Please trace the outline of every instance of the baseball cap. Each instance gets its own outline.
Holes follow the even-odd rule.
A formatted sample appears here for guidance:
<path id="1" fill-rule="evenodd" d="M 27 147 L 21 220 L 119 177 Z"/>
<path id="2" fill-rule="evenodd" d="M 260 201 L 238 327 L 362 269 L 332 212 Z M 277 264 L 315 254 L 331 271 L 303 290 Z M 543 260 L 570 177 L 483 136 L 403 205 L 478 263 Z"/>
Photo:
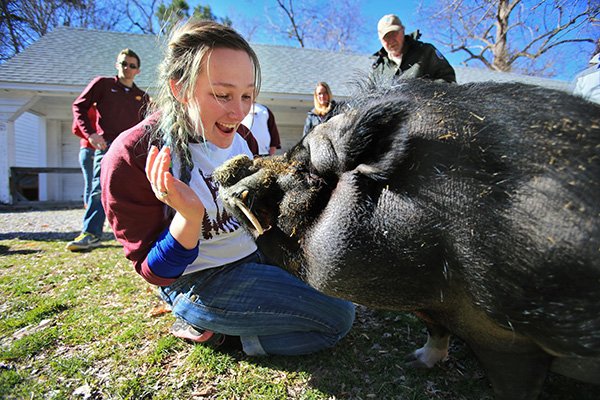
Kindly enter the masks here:
<path id="1" fill-rule="evenodd" d="M 381 39 L 389 32 L 402 30 L 403 26 L 400 20 L 395 14 L 389 14 L 382 17 L 379 21 L 377 27 L 378 31 L 379 39 Z"/>

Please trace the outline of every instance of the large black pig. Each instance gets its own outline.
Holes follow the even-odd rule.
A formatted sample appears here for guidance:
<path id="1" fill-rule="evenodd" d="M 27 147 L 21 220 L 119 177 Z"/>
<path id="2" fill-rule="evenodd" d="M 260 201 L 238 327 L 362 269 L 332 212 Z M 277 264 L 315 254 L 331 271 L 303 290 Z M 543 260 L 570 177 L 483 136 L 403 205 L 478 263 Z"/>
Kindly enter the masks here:
<path id="1" fill-rule="evenodd" d="M 564 93 L 520 84 L 492 84 L 451 85 L 415 80 L 384 88 L 364 87 L 331 122 L 320 125 L 285 155 L 255 160 L 235 158 L 215 172 L 227 209 L 257 235 L 260 248 L 272 259 L 323 292 L 375 308 L 414 312 L 426 322 L 430 334 L 427 344 L 412 355 L 413 364 L 430 366 L 447 355 L 448 332 L 462 338 L 480 359 L 498 399 L 536 399 L 549 369 L 592 383 L 600 384 L 600 107 Z"/>

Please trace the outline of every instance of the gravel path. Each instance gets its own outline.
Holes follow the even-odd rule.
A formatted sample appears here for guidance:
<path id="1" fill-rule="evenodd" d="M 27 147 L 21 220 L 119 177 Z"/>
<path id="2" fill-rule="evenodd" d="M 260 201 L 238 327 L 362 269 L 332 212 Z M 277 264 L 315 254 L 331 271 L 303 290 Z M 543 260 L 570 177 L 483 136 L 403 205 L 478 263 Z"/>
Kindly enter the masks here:
<path id="1" fill-rule="evenodd" d="M 11 210 L 3 209 L 0 213 L 0 240 L 14 239 L 45 240 L 71 240 L 79 234 L 82 226 L 82 220 L 84 213 L 83 208 L 66 208 L 61 209 Z M 105 223 L 104 238 L 107 239 L 113 238 L 110 229 Z"/>

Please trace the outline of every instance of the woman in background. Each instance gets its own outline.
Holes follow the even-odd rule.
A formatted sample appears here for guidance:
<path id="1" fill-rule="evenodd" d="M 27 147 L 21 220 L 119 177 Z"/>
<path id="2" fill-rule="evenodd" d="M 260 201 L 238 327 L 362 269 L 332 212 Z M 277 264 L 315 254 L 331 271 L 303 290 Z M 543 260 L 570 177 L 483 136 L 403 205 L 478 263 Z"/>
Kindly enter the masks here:
<path id="1" fill-rule="evenodd" d="M 314 108 L 309 111 L 305 121 L 303 132 L 303 136 L 306 136 L 313 128 L 322 123 L 325 122 L 335 115 L 335 108 L 340 106 L 333 98 L 331 90 L 328 84 L 324 82 L 318 82 L 313 94 Z"/>

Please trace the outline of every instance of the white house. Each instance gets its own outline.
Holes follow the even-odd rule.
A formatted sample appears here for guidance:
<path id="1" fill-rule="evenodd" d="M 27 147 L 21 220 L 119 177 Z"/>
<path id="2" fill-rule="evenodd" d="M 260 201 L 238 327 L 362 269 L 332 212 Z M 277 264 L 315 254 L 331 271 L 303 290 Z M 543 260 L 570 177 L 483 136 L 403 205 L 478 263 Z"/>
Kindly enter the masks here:
<path id="1" fill-rule="evenodd" d="M 116 73 L 114 66 L 116 56 L 122 48 L 132 48 L 141 57 L 141 72 L 136 79 L 136 84 L 151 94 L 155 92 L 156 72 L 161 56 L 162 46 L 157 36 L 61 27 L 54 30 L 0 66 L 0 203 L 10 204 L 18 201 L 11 195 L 10 184 L 11 167 L 47 167 L 33 184 L 36 199 L 42 201 L 81 201 L 82 179 L 79 173 L 53 173 L 51 167 L 76 169 L 79 141 L 71 132 L 71 103 L 93 77 L 100 75 L 111 76 Z M 262 74 L 261 92 L 258 101 L 268 106 L 274 113 L 281 136 L 284 151 L 300 139 L 306 113 L 312 106 L 312 92 L 317 81 L 326 81 L 330 85 L 336 98 L 342 99 L 349 96 L 353 80 L 369 71 L 371 63 L 368 55 L 340 53 L 321 50 L 257 44 L 252 44 L 261 62 Z M 490 80 L 501 81 L 519 81 L 562 90 L 569 90 L 568 82 L 510 74 L 494 73 L 486 70 L 456 67 L 458 83 Z"/>

